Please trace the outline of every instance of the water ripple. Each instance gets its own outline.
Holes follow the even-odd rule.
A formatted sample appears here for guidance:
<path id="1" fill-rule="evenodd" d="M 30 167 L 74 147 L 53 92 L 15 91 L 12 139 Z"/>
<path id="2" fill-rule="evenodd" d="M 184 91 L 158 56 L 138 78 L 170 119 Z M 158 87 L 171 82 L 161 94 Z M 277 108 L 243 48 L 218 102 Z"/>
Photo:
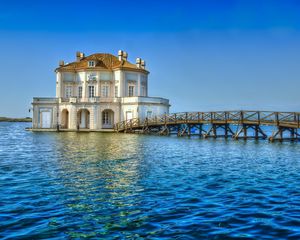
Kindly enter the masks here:
<path id="1" fill-rule="evenodd" d="M 91 133 L 87 134 L 67 133 L 34 133 L 23 131 L 28 123 L 0 123 L 0 239 L 79 239 L 83 238 L 96 239 L 179 239 L 300 239 L 300 186 L 300 145 L 293 143 L 282 143 L 269 144 L 264 141 L 226 141 L 222 139 L 208 140 L 168 137 L 147 136 L 127 134 L 109 134 Z"/>

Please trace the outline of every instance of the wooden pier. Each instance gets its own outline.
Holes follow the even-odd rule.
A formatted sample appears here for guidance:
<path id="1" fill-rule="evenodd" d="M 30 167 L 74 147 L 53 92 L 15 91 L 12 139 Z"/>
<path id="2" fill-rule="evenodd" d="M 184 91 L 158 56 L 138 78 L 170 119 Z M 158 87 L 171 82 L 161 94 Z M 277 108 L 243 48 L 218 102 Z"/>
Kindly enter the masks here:
<path id="1" fill-rule="evenodd" d="M 208 138 L 210 137 L 215 138 L 220 137 L 238 139 L 247 139 L 251 138 L 256 139 L 267 139 L 272 142 L 275 141 L 282 141 L 286 140 L 293 141 L 300 141 L 300 135 L 297 130 L 300 128 L 300 112 L 282 112 L 260 111 L 218 111 L 214 112 L 189 112 L 169 114 L 152 118 L 146 118 L 144 121 L 137 118 L 120 122 L 114 125 L 115 132 L 136 133 L 150 134 L 155 133 L 161 135 L 177 134 L 177 136 L 184 136 L 199 135 L 199 137 Z M 273 133 L 268 135 L 262 128 L 262 126 L 273 126 L 275 130 Z"/>

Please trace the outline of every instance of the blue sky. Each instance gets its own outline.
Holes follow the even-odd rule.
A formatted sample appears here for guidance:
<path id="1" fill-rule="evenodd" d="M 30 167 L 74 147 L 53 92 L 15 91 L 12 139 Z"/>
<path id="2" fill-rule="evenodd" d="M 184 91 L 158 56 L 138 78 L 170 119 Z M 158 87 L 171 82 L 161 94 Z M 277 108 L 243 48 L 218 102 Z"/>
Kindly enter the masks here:
<path id="1" fill-rule="evenodd" d="M 28 110 L 33 96 L 55 96 L 55 77 L 54 70 L 61 59 L 70 62 L 74 60 L 76 51 L 82 51 L 88 54 L 99 52 L 117 53 L 120 48 L 129 53 L 129 60 L 133 62 L 137 56 L 145 59 L 149 70 L 149 95 L 169 98 L 172 104 L 171 112 L 244 109 L 300 111 L 300 1 L 253 0 L 219 1 L 210 0 L 204 1 L 178 1 L 174 0 L 156 1 L 107 1 L 12 1 L 0 4 L 0 73 L 0 116 L 22 117 L 29 116 Z"/>

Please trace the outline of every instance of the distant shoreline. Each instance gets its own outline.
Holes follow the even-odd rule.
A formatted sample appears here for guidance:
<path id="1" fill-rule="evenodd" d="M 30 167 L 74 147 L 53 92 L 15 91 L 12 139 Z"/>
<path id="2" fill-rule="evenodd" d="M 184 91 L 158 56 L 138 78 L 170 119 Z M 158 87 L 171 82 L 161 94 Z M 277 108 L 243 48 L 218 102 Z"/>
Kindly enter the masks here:
<path id="1" fill-rule="evenodd" d="M 4 117 L 0 117 L 0 122 L 32 122 L 32 119 L 30 117 L 22 118 L 12 118 Z"/>

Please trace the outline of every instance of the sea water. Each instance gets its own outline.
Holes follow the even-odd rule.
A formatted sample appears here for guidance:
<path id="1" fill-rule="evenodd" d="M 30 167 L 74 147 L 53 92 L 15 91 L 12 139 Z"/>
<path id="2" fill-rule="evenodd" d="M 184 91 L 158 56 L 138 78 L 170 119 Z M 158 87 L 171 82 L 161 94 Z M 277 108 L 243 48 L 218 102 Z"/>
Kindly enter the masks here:
<path id="1" fill-rule="evenodd" d="M 300 239 L 300 143 L 269 143 L 265 140 L 234 141 L 221 138 L 209 139 L 178 137 L 153 136 L 136 134 L 56 132 L 49 133 L 24 131 L 31 123 L 0 123 L 0 239 L 7 239 L 206 239 Z"/>

